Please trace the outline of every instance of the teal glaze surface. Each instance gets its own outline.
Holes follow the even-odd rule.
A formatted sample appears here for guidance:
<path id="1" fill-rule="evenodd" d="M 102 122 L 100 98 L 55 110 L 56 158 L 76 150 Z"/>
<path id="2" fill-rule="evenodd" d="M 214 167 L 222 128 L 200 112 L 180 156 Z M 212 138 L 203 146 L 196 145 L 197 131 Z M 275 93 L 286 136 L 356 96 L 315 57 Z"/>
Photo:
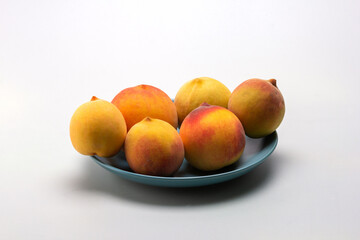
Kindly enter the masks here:
<path id="1" fill-rule="evenodd" d="M 130 169 L 127 163 L 123 152 L 112 158 L 103 158 L 96 156 L 92 157 L 95 162 L 105 169 L 128 180 L 144 184 L 165 187 L 193 187 L 209 185 L 227 181 L 238 177 L 252 170 L 260 164 L 273 152 L 277 145 L 278 139 L 277 133 L 275 132 L 266 137 L 258 139 L 254 139 L 246 137 L 246 145 L 243 154 L 237 162 L 227 167 L 216 171 L 206 172 L 197 170 L 190 166 L 185 159 L 181 167 L 173 176 L 169 177 L 152 176 L 135 173 Z"/>

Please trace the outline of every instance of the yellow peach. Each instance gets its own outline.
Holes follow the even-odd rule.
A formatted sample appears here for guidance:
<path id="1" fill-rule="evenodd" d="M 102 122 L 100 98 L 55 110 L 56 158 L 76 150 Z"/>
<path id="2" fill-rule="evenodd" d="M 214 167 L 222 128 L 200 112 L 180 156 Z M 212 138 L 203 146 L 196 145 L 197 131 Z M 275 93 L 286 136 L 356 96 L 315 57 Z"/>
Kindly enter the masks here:
<path id="1" fill-rule="evenodd" d="M 116 95 L 112 101 L 113 104 L 120 110 L 124 117 L 127 125 L 128 131 L 132 128 L 132 126 L 144 119 L 146 117 L 157 118 L 165 121 L 172 125 L 175 128 L 177 128 L 178 124 L 177 114 L 175 105 L 167 94 L 161 90 L 155 87 L 148 85 L 141 85 L 133 87 L 127 88 L 123 90 Z"/>
<path id="2" fill-rule="evenodd" d="M 162 120 L 147 117 L 133 126 L 129 131 L 126 138 L 124 147 L 125 149 L 125 156 L 130 167 L 134 172 L 142 174 L 161 176 L 169 176 L 176 172 L 180 167 L 184 158 L 184 149 L 182 141 L 178 133 L 172 125 Z"/>
<path id="3" fill-rule="evenodd" d="M 103 157 L 110 157 L 118 153 L 122 147 L 126 136 L 127 130 L 125 121 L 121 113 L 114 105 L 107 101 L 92 97 L 91 101 L 83 104 L 77 108 L 70 121 L 70 136 L 73 147 L 80 153 L 84 155 L 97 155 Z"/>
<path id="4" fill-rule="evenodd" d="M 176 107 L 179 120 L 180 124 L 188 114 L 193 110 L 198 107 L 205 102 L 212 105 L 215 105 L 227 108 L 228 102 L 231 92 L 226 86 L 217 80 L 212 78 L 206 77 L 200 77 L 187 82 L 179 89 L 176 95 L 174 100 Z"/>
<path id="5" fill-rule="evenodd" d="M 245 146 L 245 134 L 241 123 L 237 117 L 227 109 L 219 106 L 212 106 L 207 104 L 203 104 L 191 112 L 184 120 L 180 128 L 180 135 L 184 144 L 186 160 L 195 168 L 206 171 L 217 170 L 232 164 L 238 160 L 242 154 Z"/>
<path id="6" fill-rule="evenodd" d="M 239 119 L 243 125 L 246 135 L 253 138 L 260 138 L 269 135 L 277 129 L 282 121 L 285 113 L 285 106 L 284 99 L 279 89 L 277 88 L 275 79 L 266 80 L 258 79 L 250 79 L 240 84 L 231 94 L 228 105 L 228 109 L 234 113 Z"/>

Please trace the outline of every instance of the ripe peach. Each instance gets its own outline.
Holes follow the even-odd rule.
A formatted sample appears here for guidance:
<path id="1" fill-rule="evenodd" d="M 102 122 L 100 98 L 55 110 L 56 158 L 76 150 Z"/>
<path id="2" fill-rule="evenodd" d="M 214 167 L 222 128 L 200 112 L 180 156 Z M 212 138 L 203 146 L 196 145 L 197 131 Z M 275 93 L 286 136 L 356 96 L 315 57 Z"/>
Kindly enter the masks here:
<path id="1" fill-rule="evenodd" d="M 146 118 L 132 127 L 128 133 L 125 142 L 125 155 L 130 168 L 135 172 L 148 175 L 169 176 L 176 172 L 180 167 L 184 158 L 184 149 L 182 141 L 177 131 L 168 123 L 162 120 L 146 117 Z"/>
<path id="2" fill-rule="evenodd" d="M 277 88 L 275 79 L 266 80 L 258 79 L 249 79 L 238 86 L 232 93 L 229 100 L 228 109 L 234 113 L 240 120 L 243 125 L 246 135 L 253 138 L 258 138 L 266 136 L 270 134 L 276 130 L 282 121 L 285 113 L 285 106 L 283 97 L 279 89 Z"/>
<path id="3" fill-rule="evenodd" d="M 77 109 L 73 115 L 70 122 L 70 137 L 74 148 L 80 153 L 86 155 L 97 155 L 103 157 L 110 157 L 118 153 L 123 145 L 127 131 L 126 124 L 122 114 L 114 105 L 107 101 L 92 97 L 91 101 L 83 104 L 79 107 Z"/>
<path id="4" fill-rule="evenodd" d="M 174 104 L 167 94 L 161 90 L 155 87 L 148 85 L 140 85 L 133 87 L 127 88 L 123 90 L 116 95 L 112 101 L 113 104 L 120 110 L 124 117 L 127 125 L 128 131 L 130 130 L 132 126 L 147 117 L 155 118 L 163 120 L 171 124 L 176 130 L 178 123 L 176 108 Z"/>
<path id="5" fill-rule="evenodd" d="M 219 106 L 212 106 L 208 104 L 203 104 L 191 112 L 184 120 L 180 129 L 180 135 L 183 141 L 185 152 L 185 158 L 192 166 L 198 169 L 207 171 L 220 169 L 237 161 L 242 154 L 245 146 L 245 134 L 241 123 L 235 115 L 227 109 Z"/>
<path id="6" fill-rule="evenodd" d="M 227 108 L 228 102 L 231 92 L 226 86 L 217 80 L 212 78 L 206 77 L 197 78 L 185 83 L 179 90 L 176 95 L 174 100 L 176 107 L 179 120 L 180 124 L 188 114 L 193 110 L 198 107 L 205 102 L 211 105 L 215 105 L 220 106 Z"/>

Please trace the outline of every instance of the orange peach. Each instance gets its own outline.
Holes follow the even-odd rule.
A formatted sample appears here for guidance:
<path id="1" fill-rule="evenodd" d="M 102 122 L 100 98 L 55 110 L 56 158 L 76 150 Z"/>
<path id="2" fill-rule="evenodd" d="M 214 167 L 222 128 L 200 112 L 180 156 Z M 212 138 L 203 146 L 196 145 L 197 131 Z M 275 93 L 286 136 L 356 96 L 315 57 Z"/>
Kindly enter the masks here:
<path id="1" fill-rule="evenodd" d="M 258 79 L 250 79 L 240 84 L 232 93 L 229 100 L 228 109 L 234 113 L 240 120 L 243 125 L 246 135 L 253 138 L 260 138 L 269 135 L 277 129 L 282 121 L 285 113 L 285 105 L 283 97 L 279 89 L 277 88 L 275 79 L 266 80 Z"/>
<path id="2" fill-rule="evenodd" d="M 178 133 L 172 125 L 162 120 L 146 117 L 146 118 L 132 127 L 128 133 L 125 142 L 125 156 L 130 167 L 134 172 L 142 174 L 161 176 L 169 176 L 176 172 L 180 167 L 184 158 L 184 149 L 182 141 Z"/>
<path id="3" fill-rule="evenodd" d="M 198 107 L 205 102 L 212 105 L 223 106 L 221 107 L 227 108 L 228 101 L 231 94 L 231 91 L 223 84 L 217 80 L 212 78 L 206 77 L 197 78 L 185 83 L 178 91 L 176 95 L 174 100 L 177 110 L 179 121 L 180 124 L 188 114 L 193 110 Z"/>
<path id="4" fill-rule="evenodd" d="M 85 103 L 78 107 L 71 119 L 70 124 L 70 137 L 74 148 L 80 153 L 86 155 L 97 155 L 103 157 L 110 157 L 118 153 L 122 147 L 126 136 L 127 130 L 125 121 L 121 113 L 114 105 L 109 102 L 93 97 L 90 102 Z"/>
<path id="5" fill-rule="evenodd" d="M 227 109 L 219 106 L 212 106 L 208 104 L 203 104 L 191 112 L 184 120 L 180 129 L 180 135 L 183 141 L 185 152 L 185 159 L 195 168 L 206 171 L 217 170 L 232 164 L 238 160 L 242 154 L 245 146 L 245 134 L 241 123 L 235 115 Z"/>
<path id="6" fill-rule="evenodd" d="M 112 101 L 113 104 L 120 110 L 124 117 L 127 125 L 128 131 L 132 128 L 132 126 L 147 117 L 155 118 L 163 120 L 169 123 L 175 128 L 177 128 L 178 124 L 177 114 L 175 105 L 166 93 L 159 89 L 155 87 L 148 85 L 140 85 L 133 87 L 127 88 L 123 90 L 116 95 Z"/>

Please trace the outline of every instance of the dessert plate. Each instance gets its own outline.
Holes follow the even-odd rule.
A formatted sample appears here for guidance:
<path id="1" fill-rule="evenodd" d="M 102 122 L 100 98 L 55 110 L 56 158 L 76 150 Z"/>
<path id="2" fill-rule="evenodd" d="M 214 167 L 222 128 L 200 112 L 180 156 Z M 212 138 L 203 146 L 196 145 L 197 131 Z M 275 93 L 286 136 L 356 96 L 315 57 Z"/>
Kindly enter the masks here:
<path id="1" fill-rule="evenodd" d="M 95 162 L 105 169 L 126 179 L 136 182 L 149 185 L 168 187 L 192 187 L 210 185 L 230 180 L 238 177 L 252 170 L 260 164 L 273 152 L 277 145 L 278 140 L 277 133 L 275 132 L 268 136 L 258 139 L 254 139 L 246 137 L 246 143 L 244 152 L 238 161 L 231 165 L 216 171 L 206 172 L 197 170 L 189 165 L 185 158 L 183 163 L 178 171 L 172 177 L 164 177 L 139 174 L 132 171 L 126 161 L 125 155 L 122 150 L 118 155 L 111 158 L 104 158 L 97 156 L 92 157 Z"/>

